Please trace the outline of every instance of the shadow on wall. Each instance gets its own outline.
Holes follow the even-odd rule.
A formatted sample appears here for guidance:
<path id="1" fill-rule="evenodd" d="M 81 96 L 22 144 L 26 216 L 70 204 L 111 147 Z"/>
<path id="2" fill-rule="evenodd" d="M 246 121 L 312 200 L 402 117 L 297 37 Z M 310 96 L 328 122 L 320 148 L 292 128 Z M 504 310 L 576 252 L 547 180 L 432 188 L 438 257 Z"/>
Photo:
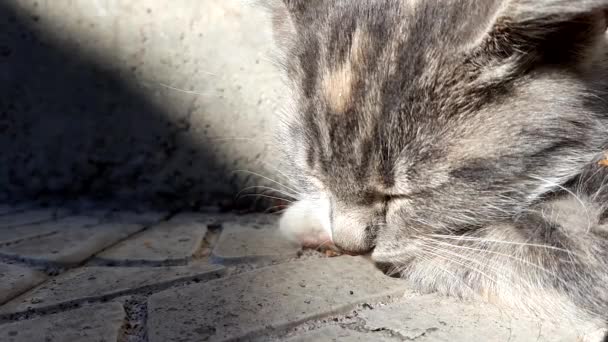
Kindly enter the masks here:
<path id="1" fill-rule="evenodd" d="M 179 208 L 230 202 L 240 185 L 222 162 L 204 145 L 192 138 L 188 116 L 177 116 L 159 104 L 163 102 L 163 98 L 152 99 L 149 92 L 133 81 L 137 66 L 121 70 L 99 56 L 88 56 L 80 51 L 78 44 L 66 43 L 47 33 L 40 16 L 8 4 L 5 0 L 0 5 L 0 196 L 9 201 L 50 198 L 123 199 L 125 204 L 144 203 L 156 206 Z M 193 104 L 189 110 L 205 113 L 205 109 Z"/>

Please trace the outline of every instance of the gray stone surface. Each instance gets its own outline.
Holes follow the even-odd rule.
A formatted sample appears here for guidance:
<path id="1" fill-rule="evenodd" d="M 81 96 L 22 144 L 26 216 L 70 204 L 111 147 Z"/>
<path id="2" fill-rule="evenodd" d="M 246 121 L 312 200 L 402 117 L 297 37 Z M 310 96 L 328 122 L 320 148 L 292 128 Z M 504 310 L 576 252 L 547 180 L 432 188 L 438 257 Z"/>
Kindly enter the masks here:
<path id="1" fill-rule="evenodd" d="M 46 275 L 40 272 L 13 264 L 0 263 L 0 305 L 20 294 L 44 281 L 47 277 Z"/>
<path id="2" fill-rule="evenodd" d="M 12 206 L 6 205 L 0 205 L 0 215 L 4 215 L 8 213 L 10 213 L 14 211 Z"/>
<path id="3" fill-rule="evenodd" d="M 9 205 L 5 204 L 7 205 L 0 205 L 0 215 L 5 215 L 13 213 L 26 209 L 26 205 Z"/>
<path id="4" fill-rule="evenodd" d="M 143 228 L 141 224 L 106 223 L 101 225 L 71 227 L 62 229 L 56 234 L 12 244 L 0 247 L 0 255 L 10 257 L 39 262 L 50 262 L 71 265 L 81 263 L 96 253 L 116 243 Z"/>
<path id="5" fill-rule="evenodd" d="M 232 199 L 234 193 L 253 181 L 251 174 L 230 172 L 245 169 L 273 176 L 274 172 L 265 162 L 272 163 L 271 142 L 267 137 L 275 124 L 274 114 L 282 100 L 282 88 L 277 71 L 268 58 L 272 46 L 270 28 L 266 15 L 258 8 L 246 5 L 240 0 L 182 0 L 177 6 L 172 2 L 154 0 L 126 1 L 82 1 L 77 4 L 52 0 L 5 0 L 0 2 L 1 22 L 3 28 L 3 72 L 0 76 L 0 90 L 7 100 L 0 104 L 0 111 L 6 113 L 0 124 L 0 196 L 37 198 L 39 194 L 82 194 L 125 198 L 125 206 L 151 200 L 167 206 Z"/>
<path id="6" fill-rule="evenodd" d="M 393 296 L 398 296 L 406 290 L 402 281 L 385 276 L 366 260 L 359 257 L 341 257 L 328 259 L 317 259 L 287 263 L 261 269 L 202 284 L 198 284 L 178 289 L 171 289 L 152 295 L 149 300 L 148 330 L 150 341 L 163 341 L 198 340 L 221 341 L 285 328 L 312 318 L 348 310 L 358 303 L 381 301 Z"/>
<path id="7" fill-rule="evenodd" d="M 301 250 L 300 246 L 289 241 L 282 236 L 279 231 L 275 221 L 262 225 L 262 228 L 255 229 L 240 222 L 229 222 L 224 224 L 222 232 L 218 242 L 213 251 L 213 257 L 215 261 L 220 262 L 229 263 L 264 260 L 278 260 L 292 258 Z"/>
<path id="8" fill-rule="evenodd" d="M 89 342 L 93 341 L 104 342 L 114 342 L 118 340 L 125 317 L 125 312 L 121 304 L 117 303 L 104 304 L 89 306 L 74 310 L 8 324 L 0 325 L 0 340 L 7 342 Z"/>
<path id="9" fill-rule="evenodd" d="M 276 216 L 199 213 L 177 214 L 167 221 L 162 213 L 137 213 L 121 211 L 85 210 L 80 214 L 38 224 L 27 224 L 0 229 L 0 242 L 0 253 L 4 263 L 0 263 L 0 304 L 0 337 L 0 341 L 118 341 L 122 342 L 195 341 L 277 341 L 300 342 L 333 341 L 349 342 L 366 341 L 537 341 L 573 341 L 587 331 L 563 323 L 559 326 L 501 308 L 478 302 L 464 302 L 435 295 L 422 295 L 411 292 L 406 282 L 385 276 L 364 257 L 341 256 L 327 259 L 315 251 L 305 251 L 293 262 L 296 248 L 275 237 Z M 51 277 L 28 267 L 55 266 L 57 262 L 66 267 L 49 267 L 59 274 Z M 171 266 L 165 261 L 179 261 L 186 266 Z M 226 267 L 211 264 L 214 260 L 229 263 Z M 20 258 L 19 264 L 10 264 L 9 258 Z M 584 341 L 601 342 L 599 336 Z M 140 232 L 145 225 L 162 220 Z M 105 267 L 92 266 L 99 260 Z M 272 263 L 258 263 L 270 259 Z"/>
<path id="10" fill-rule="evenodd" d="M 134 223 L 143 225 L 147 226 L 150 225 L 155 224 L 167 217 L 168 213 L 160 211 L 128 211 L 124 210 L 116 211 L 109 211 L 101 210 L 96 212 L 96 216 L 100 217 L 104 222 Z"/>
<path id="11" fill-rule="evenodd" d="M 20 297 L 14 299 L 0 308 L 0 313 L 18 312 L 72 302 L 118 295 L 126 292 L 158 285 L 161 285 L 177 281 L 214 279 L 223 272 L 222 267 L 209 265 L 193 265 L 191 266 L 163 267 L 149 267 L 145 268 L 131 267 L 88 267 L 80 268 L 64 273 Z"/>
<path id="12" fill-rule="evenodd" d="M 94 225 L 100 222 L 100 218 L 89 216 L 71 216 L 60 219 L 34 224 L 30 224 L 15 226 L 4 228 L 0 228 L 0 245 L 12 243 L 19 241 L 36 237 L 42 237 L 57 233 L 64 230 L 70 230 Z"/>
<path id="13" fill-rule="evenodd" d="M 536 341 L 576 341 L 578 334 L 575 326 L 557 326 L 549 322 L 542 322 L 537 319 L 530 317 L 488 304 L 477 302 L 466 303 L 454 299 L 431 295 L 411 295 L 399 302 L 372 310 L 361 311 L 358 317 L 364 321 L 364 328 L 368 330 L 389 330 L 406 340 L 427 341 L 509 341 L 513 342 Z"/>
<path id="14" fill-rule="evenodd" d="M 56 218 L 63 215 L 63 211 L 54 209 L 35 209 L 17 213 L 0 216 L 0 229 L 4 229 L 12 227 L 30 224 L 34 224 L 55 219 Z"/>
<path id="15" fill-rule="evenodd" d="M 131 239 L 126 240 L 107 250 L 99 254 L 96 258 L 100 260 L 112 262 L 119 262 L 128 261 L 132 262 L 143 261 L 153 261 L 157 262 L 166 261 L 186 261 L 191 258 L 200 246 L 207 231 L 207 225 L 194 221 L 177 222 L 169 221 L 157 225 Z"/>
<path id="16" fill-rule="evenodd" d="M 356 342 L 363 342 L 374 341 L 381 342 L 402 341 L 402 338 L 383 336 L 381 332 L 364 332 L 346 329 L 339 326 L 329 326 L 331 327 L 326 327 L 316 330 L 306 332 L 302 332 L 296 336 L 285 340 L 287 342 Z"/>

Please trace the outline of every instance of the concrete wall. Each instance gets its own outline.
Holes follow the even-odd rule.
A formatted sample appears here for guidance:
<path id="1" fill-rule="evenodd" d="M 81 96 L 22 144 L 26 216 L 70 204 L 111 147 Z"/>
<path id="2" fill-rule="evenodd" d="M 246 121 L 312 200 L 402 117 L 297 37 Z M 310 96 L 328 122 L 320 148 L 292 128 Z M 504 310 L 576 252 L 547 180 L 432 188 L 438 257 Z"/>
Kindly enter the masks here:
<path id="1" fill-rule="evenodd" d="M 0 198 L 39 198 L 44 196 L 114 198 L 126 199 L 130 202 L 177 206 L 192 204 L 207 204 L 234 199 L 234 194 L 249 184 L 258 183 L 259 178 L 234 171 L 242 168 L 272 176 L 270 136 L 274 125 L 273 114 L 281 100 L 281 88 L 276 69 L 268 59 L 272 47 L 270 26 L 262 10 L 237 0 L 3 0 L 0 4 Z"/>

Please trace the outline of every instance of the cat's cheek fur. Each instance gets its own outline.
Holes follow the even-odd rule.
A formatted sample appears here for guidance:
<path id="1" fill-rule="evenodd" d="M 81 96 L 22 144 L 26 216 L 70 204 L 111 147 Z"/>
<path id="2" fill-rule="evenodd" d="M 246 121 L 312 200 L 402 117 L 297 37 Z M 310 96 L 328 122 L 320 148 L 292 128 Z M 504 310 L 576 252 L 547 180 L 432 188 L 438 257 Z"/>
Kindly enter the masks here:
<path id="1" fill-rule="evenodd" d="M 332 234 L 330 220 L 330 202 L 326 197 L 322 196 L 318 198 L 303 199 L 296 202 L 287 209 L 282 216 L 279 222 L 280 231 L 287 239 L 298 243 L 305 247 L 317 248 L 322 245 L 327 246 L 333 245 L 332 240 Z"/>

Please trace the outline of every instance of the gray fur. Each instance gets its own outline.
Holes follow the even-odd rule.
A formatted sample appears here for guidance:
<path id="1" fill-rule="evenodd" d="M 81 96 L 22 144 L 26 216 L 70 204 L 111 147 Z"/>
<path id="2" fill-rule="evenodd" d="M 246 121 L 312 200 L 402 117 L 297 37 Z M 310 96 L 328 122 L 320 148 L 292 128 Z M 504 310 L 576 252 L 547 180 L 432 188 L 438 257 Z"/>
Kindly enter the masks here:
<path id="1" fill-rule="evenodd" d="M 597 164 L 607 147 L 608 103 L 608 64 L 605 47 L 607 1 L 539 0 L 504 1 L 498 0 L 357 0 L 270 0 L 281 62 L 293 96 L 284 114 L 284 128 L 279 136 L 288 173 L 297 185 L 303 199 L 327 196 L 331 201 L 330 219 L 334 243 L 344 249 L 362 253 L 373 249 L 372 258 L 388 270 L 414 282 L 423 290 L 462 296 L 475 295 L 559 319 L 578 320 L 601 326 L 608 316 L 608 232 L 605 183 L 608 168 Z"/>

